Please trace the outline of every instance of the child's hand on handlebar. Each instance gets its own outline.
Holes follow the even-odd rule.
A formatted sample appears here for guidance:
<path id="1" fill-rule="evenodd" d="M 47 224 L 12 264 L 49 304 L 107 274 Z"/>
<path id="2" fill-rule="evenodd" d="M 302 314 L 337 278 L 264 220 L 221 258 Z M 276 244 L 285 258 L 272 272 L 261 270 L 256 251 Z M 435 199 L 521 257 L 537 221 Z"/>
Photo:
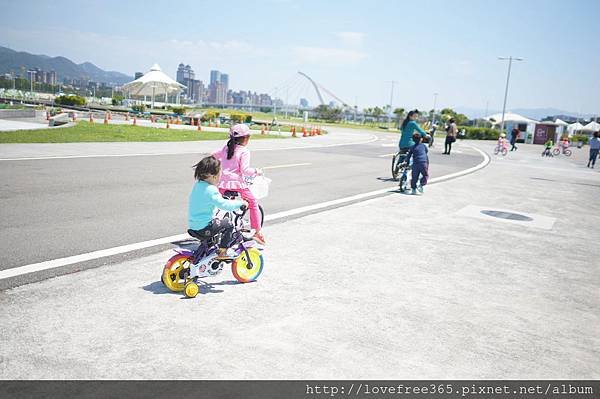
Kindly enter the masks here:
<path id="1" fill-rule="evenodd" d="M 242 209 L 244 208 L 248 208 L 248 204 L 249 205 L 247 201 L 242 199 L 241 201 L 242 203 L 241 207 Z"/>

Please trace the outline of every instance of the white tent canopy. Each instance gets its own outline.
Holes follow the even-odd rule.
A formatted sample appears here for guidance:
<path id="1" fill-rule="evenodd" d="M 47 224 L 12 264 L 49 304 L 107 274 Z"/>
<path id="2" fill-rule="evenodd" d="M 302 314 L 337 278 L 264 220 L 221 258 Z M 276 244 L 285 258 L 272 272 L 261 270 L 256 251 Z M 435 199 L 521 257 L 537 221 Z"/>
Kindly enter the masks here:
<path id="1" fill-rule="evenodd" d="M 586 125 L 582 127 L 582 130 L 591 131 L 593 132 L 600 131 L 600 124 L 594 121 L 592 121 Z"/>
<path id="2" fill-rule="evenodd" d="M 123 90 L 134 96 L 152 96 L 152 107 L 154 107 L 154 99 L 156 94 L 165 94 L 165 100 L 168 95 L 174 93 L 179 93 L 187 87 L 172 79 L 163 72 L 158 64 L 154 64 L 148 73 L 137 79 L 124 85 Z"/>
<path id="3" fill-rule="evenodd" d="M 507 112 L 504 116 L 504 122 L 530 123 L 536 123 L 537 121 L 528 118 L 518 114 Z M 491 115 L 483 119 L 491 121 L 493 119 L 493 124 L 500 124 L 502 120 L 502 113 Z"/>
<path id="4" fill-rule="evenodd" d="M 578 122 L 568 125 L 567 130 L 569 133 L 570 134 L 571 134 L 584 128 L 584 126 Z"/>
<path id="5" fill-rule="evenodd" d="M 568 126 L 568 123 L 558 118 L 557 118 L 554 123 L 560 126 Z"/>

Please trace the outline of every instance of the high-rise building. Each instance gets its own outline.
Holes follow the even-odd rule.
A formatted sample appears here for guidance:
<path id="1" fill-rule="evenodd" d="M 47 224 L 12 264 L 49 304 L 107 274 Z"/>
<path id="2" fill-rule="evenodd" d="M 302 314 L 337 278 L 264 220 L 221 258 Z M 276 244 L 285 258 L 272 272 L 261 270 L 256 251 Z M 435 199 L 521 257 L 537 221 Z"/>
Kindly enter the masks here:
<path id="1" fill-rule="evenodd" d="M 229 85 L 229 75 L 227 74 L 221 74 L 220 79 L 220 80 L 224 87 L 228 89 Z"/>
<path id="2" fill-rule="evenodd" d="M 134 79 L 135 80 L 139 79 L 140 78 L 144 75 L 142 72 L 135 72 Z"/>
<path id="3" fill-rule="evenodd" d="M 200 81 L 195 80 L 195 74 L 190 65 L 184 65 L 183 63 L 179 63 L 176 75 L 176 82 L 183 84 L 187 88 L 184 92 L 184 94 L 188 99 L 197 101 L 200 99 L 193 95 L 198 92 L 196 87 Z"/>
<path id="4" fill-rule="evenodd" d="M 303 108 L 308 108 L 309 106 L 308 100 L 304 98 L 301 98 L 300 101 L 300 107 Z"/>
<path id="5" fill-rule="evenodd" d="M 220 82 L 221 80 L 221 73 L 217 70 L 211 70 L 210 73 L 210 85 L 214 85 L 216 82 Z"/>

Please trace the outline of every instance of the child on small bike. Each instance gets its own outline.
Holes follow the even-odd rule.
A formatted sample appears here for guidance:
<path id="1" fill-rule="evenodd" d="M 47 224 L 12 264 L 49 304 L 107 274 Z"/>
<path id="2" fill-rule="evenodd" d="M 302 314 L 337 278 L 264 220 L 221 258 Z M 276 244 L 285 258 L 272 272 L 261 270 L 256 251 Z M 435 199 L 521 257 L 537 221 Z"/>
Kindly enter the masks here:
<path id="1" fill-rule="evenodd" d="M 508 143 L 506 139 L 506 135 L 505 133 L 501 133 L 498 140 L 497 145 L 500 149 L 505 148 L 509 149 L 508 148 Z"/>
<path id="2" fill-rule="evenodd" d="M 218 256 L 221 258 L 228 258 L 227 249 L 231 243 L 234 229 L 232 222 L 226 218 L 223 219 L 215 218 L 217 208 L 227 211 L 234 211 L 249 204 L 243 200 L 228 200 L 224 199 L 216 186 L 219 182 L 221 175 L 221 162 L 211 155 L 204 158 L 194 166 L 195 170 L 194 176 L 196 180 L 189 198 L 188 217 L 189 234 L 198 239 L 205 239 L 215 236 L 220 233 L 222 234 L 219 246 L 220 248 Z"/>
<path id="3" fill-rule="evenodd" d="M 554 144 L 552 139 L 548 139 L 545 143 L 545 148 L 543 154 L 542 152 L 542 156 L 551 156 L 551 151 Z"/>
<path id="4" fill-rule="evenodd" d="M 419 133 L 415 133 L 412 138 L 415 144 L 409 149 L 405 162 L 408 165 L 412 156 L 413 157 L 411 187 L 412 191 L 411 194 L 416 195 L 417 183 L 420 177 L 421 184 L 418 189 L 421 194 L 424 190 L 423 187 L 427 184 L 428 176 L 428 167 L 429 163 L 428 154 L 428 149 L 427 145 L 421 142 L 421 136 Z"/>
<path id="5" fill-rule="evenodd" d="M 238 191 L 243 199 L 248 202 L 248 207 L 250 215 L 250 223 L 251 227 L 255 232 L 253 240 L 263 245 L 265 244 L 265 238 L 261 231 L 261 216 L 257 201 L 245 180 L 246 175 L 252 177 L 263 174 L 261 170 L 250 167 L 250 152 L 246 147 L 250 138 L 250 130 L 248 126 L 244 124 L 236 124 L 230 128 L 230 138 L 226 145 L 220 150 L 214 152 L 212 155 L 221 162 L 222 168 L 222 174 L 218 186 L 221 193 L 228 191 Z"/>

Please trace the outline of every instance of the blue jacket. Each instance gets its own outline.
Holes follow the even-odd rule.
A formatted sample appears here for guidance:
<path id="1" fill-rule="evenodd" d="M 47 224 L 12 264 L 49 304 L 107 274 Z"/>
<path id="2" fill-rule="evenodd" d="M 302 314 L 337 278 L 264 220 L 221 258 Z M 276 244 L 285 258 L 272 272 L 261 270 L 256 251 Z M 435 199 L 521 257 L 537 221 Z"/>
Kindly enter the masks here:
<path id="1" fill-rule="evenodd" d="M 229 211 L 233 211 L 239 209 L 243 203 L 238 200 L 228 200 L 224 199 L 218 190 L 217 187 L 202 180 L 200 180 L 195 183 L 189 198 L 188 219 L 189 228 L 195 230 L 200 230 L 208 226 L 209 222 L 214 218 L 217 208 Z"/>
<path id="2" fill-rule="evenodd" d="M 409 163 L 411 157 L 413 157 L 413 164 L 418 163 L 429 163 L 428 156 L 428 147 L 424 143 L 420 143 L 412 146 L 409 151 L 406 158 L 405 162 Z"/>
<path id="3" fill-rule="evenodd" d="M 416 130 L 420 133 L 421 137 L 425 137 L 427 133 L 414 121 L 409 121 L 406 126 L 402 129 L 401 138 L 399 144 L 399 148 L 409 148 L 415 144 L 412 138 L 412 136 Z"/>

